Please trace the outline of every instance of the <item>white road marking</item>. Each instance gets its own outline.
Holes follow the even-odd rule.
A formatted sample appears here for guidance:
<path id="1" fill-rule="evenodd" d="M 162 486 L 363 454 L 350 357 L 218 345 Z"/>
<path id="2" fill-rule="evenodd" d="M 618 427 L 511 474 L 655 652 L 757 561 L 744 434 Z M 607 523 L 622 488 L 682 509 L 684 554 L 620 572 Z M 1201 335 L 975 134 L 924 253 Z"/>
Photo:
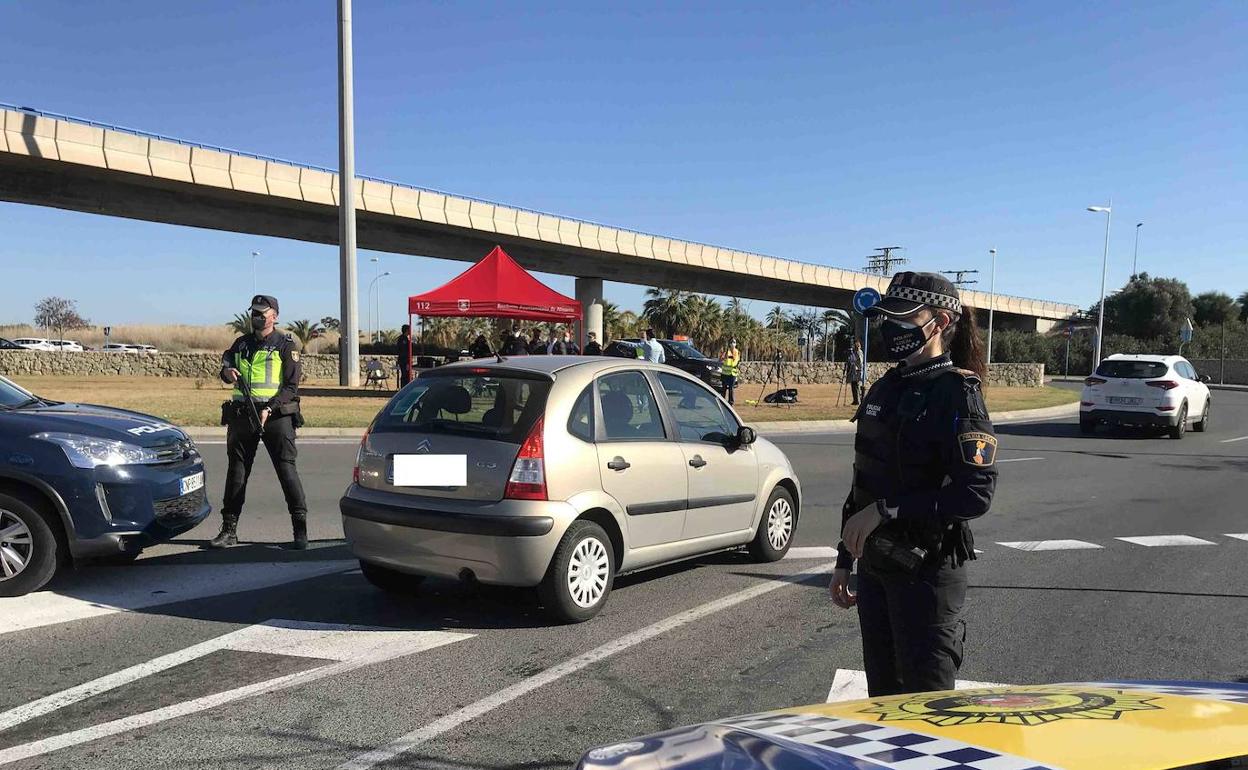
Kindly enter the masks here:
<path id="1" fill-rule="evenodd" d="M 1040 461 L 1046 459 L 1043 457 L 1024 457 L 1020 458 L 997 459 L 996 464 L 1017 462 L 1034 461 Z"/>
<path id="2" fill-rule="evenodd" d="M 338 770 L 367 770 L 388 761 L 516 699 L 623 651 L 670 631 L 786 586 L 798 579 L 830 571 L 834 565 L 826 562 L 790 576 L 780 576 L 722 598 L 700 605 L 628 634 L 520 681 L 398 738 L 387 745 L 360 755 L 340 765 Z"/>
<path id="3" fill-rule="evenodd" d="M 812 546 L 810 547 L 791 547 L 784 557 L 784 559 L 817 559 L 836 558 L 837 554 L 837 548 L 830 546 Z"/>
<path id="4" fill-rule="evenodd" d="M 1104 546 L 1079 540 L 1058 539 L 1056 540 L 1022 541 L 1012 542 L 998 542 L 999 545 L 1022 551 L 1044 551 L 1090 549 L 1100 549 Z"/>
<path id="5" fill-rule="evenodd" d="M 837 669 L 834 676 L 833 682 L 827 697 L 827 703 L 863 699 L 868 698 L 867 683 L 865 672 L 860 670 Z M 954 685 L 956 690 L 1008 687 L 1006 684 L 957 680 Z"/>
<path id="6" fill-rule="evenodd" d="M 64 586 L 58 592 L 42 591 L 15 598 L 0 599 L 0 635 L 60 623 L 159 605 L 265 588 L 345 571 L 358 566 L 355 560 L 332 560 L 326 561 L 276 562 L 257 563 L 102 567 L 91 569 L 89 577 L 77 576 L 80 584 Z"/>
<path id="7" fill-rule="evenodd" d="M 1248 440 L 1248 435 L 1239 437 L 1223 440 L 1219 443 L 1236 443 L 1236 442 Z"/>
<path id="8" fill-rule="evenodd" d="M 1248 541 L 1248 533 L 1243 533 L 1235 534 L 1229 533 L 1224 536 L 1228 537 Z"/>
<path id="9" fill-rule="evenodd" d="M 1115 539 L 1143 546 L 1155 547 L 1160 546 L 1190 546 L 1217 545 L 1211 541 L 1186 535 L 1159 535 L 1153 536 L 1119 537 Z"/>
<path id="10" fill-rule="evenodd" d="M 229 649 L 335 660 L 334 663 L 233 689 L 44 739 L 0 750 L 0 765 L 18 761 L 206 710 L 238 700 L 315 681 L 366 666 L 472 638 L 472 634 L 438 631 L 404 631 L 385 628 L 279 620 L 269 620 L 264 623 L 239 630 L 55 694 L 0 714 L 0 731 L 4 729 L 215 651 Z"/>

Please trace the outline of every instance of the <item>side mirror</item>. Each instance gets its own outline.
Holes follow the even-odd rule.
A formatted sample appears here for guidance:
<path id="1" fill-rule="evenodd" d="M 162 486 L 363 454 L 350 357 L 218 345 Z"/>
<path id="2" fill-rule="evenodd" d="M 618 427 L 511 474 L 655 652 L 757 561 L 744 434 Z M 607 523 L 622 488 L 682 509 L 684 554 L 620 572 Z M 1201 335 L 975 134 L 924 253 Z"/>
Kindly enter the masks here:
<path id="1" fill-rule="evenodd" d="M 757 433 L 752 427 L 742 425 L 738 430 L 736 436 L 736 443 L 740 446 L 747 446 L 753 444 L 757 439 Z"/>
<path id="2" fill-rule="evenodd" d="M 1205 374 L 1198 377 L 1199 381 L 1203 383 L 1209 383 L 1213 380 L 1210 375 Z"/>

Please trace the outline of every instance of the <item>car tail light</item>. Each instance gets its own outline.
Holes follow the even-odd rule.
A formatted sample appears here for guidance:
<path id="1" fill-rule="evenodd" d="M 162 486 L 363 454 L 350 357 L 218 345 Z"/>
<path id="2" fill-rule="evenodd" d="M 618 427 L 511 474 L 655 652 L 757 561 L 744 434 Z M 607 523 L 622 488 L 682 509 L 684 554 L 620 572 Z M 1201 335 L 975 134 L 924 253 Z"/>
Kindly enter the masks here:
<path id="1" fill-rule="evenodd" d="M 1094 406 L 1095 404 L 1094 402 L 1086 401 L 1082 401 L 1080 402 L 1081 406 Z"/>
<path id="2" fill-rule="evenodd" d="M 1176 408 L 1173 406 L 1159 406 L 1156 410 L 1165 412 L 1168 411 L 1172 411 Z"/>
<path id="3" fill-rule="evenodd" d="M 1107 382 L 1105 379 L 1093 376 L 1088 376 L 1090 377 L 1085 378 L 1084 382 L 1086 386 L 1091 386 L 1103 384 Z"/>
<path id="4" fill-rule="evenodd" d="M 362 438 L 357 453 L 356 461 L 353 470 L 353 483 L 360 484 L 360 465 L 371 428 L 371 425 L 366 429 Z"/>
<path id="5" fill-rule="evenodd" d="M 508 499 L 533 500 L 548 500 L 544 469 L 544 418 L 539 418 L 532 428 L 520 449 L 508 480 L 504 495 Z"/>
<path id="6" fill-rule="evenodd" d="M 1146 384 L 1151 387 L 1159 388 L 1165 390 L 1171 390 L 1179 387 L 1179 382 L 1168 380 L 1155 380 L 1153 381 L 1148 381 Z"/>

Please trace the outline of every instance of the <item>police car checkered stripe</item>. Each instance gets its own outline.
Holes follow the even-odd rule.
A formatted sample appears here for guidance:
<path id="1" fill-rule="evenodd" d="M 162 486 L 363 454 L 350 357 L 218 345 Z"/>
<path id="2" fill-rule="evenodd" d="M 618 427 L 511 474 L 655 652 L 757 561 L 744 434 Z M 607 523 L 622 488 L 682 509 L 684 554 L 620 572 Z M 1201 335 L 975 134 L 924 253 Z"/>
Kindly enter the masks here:
<path id="1" fill-rule="evenodd" d="M 805 714 L 760 714 L 723 721 L 723 725 L 832 751 L 844 757 L 862 770 L 879 770 L 883 767 L 899 770 L 1057 770 L 1054 766 L 1041 764 L 1028 759 L 957 741 L 868 722 Z"/>
<path id="2" fill-rule="evenodd" d="M 961 309 L 960 299 L 920 289 L 903 286 L 890 286 L 886 293 L 888 297 L 925 304 L 930 306 L 943 308 L 960 313 Z"/>
<path id="3" fill-rule="evenodd" d="M 1141 683 L 1098 682 L 1091 686 L 1122 690 L 1145 691 L 1162 695 L 1172 695 L 1214 700 L 1237 703 L 1248 705 L 1248 690 L 1242 689 L 1178 685 L 1168 685 Z"/>

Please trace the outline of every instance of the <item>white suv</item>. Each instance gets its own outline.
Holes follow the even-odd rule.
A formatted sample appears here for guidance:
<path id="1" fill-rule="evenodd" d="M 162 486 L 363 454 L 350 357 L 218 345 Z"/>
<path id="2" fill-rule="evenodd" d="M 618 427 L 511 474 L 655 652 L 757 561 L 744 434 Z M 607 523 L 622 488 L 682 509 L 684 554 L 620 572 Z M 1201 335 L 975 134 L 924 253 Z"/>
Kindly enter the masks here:
<path id="1" fill-rule="evenodd" d="M 53 345 L 46 338 L 17 338 L 12 341 L 22 347 L 31 350 L 41 350 L 45 351 L 56 350 L 59 349 Z"/>
<path id="2" fill-rule="evenodd" d="M 1086 378 L 1081 400 L 1080 427 L 1083 434 L 1092 433 L 1098 423 L 1165 427 L 1172 438 L 1182 438 L 1189 424 L 1198 432 L 1206 431 L 1209 423 L 1211 400 L 1207 376 L 1200 376 L 1185 358 L 1177 356 L 1115 354 L 1103 359 L 1093 375 Z"/>
<path id="3" fill-rule="evenodd" d="M 84 352 L 84 348 L 78 341 L 60 339 L 58 340 L 47 340 L 54 349 L 66 352 Z"/>

